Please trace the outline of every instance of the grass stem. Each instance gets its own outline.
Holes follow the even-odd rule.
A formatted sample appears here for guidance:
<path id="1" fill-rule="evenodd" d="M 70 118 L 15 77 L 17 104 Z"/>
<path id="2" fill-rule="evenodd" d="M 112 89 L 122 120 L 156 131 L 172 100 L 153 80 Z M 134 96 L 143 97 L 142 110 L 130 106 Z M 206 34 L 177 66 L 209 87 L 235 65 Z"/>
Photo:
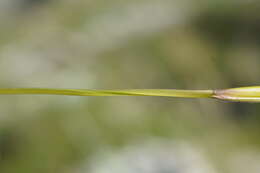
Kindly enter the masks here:
<path id="1" fill-rule="evenodd" d="M 260 86 L 253 86 L 249 87 L 244 87 L 227 89 L 215 90 L 189 90 L 167 89 L 131 89 L 109 90 L 101 90 L 79 89 L 62 89 L 40 88 L 0 88 L 0 95 L 34 94 L 35 95 L 56 95 L 79 96 L 159 96 L 168 97 L 191 98 L 212 98 L 229 101 L 248 102 L 260 102 Z"/>

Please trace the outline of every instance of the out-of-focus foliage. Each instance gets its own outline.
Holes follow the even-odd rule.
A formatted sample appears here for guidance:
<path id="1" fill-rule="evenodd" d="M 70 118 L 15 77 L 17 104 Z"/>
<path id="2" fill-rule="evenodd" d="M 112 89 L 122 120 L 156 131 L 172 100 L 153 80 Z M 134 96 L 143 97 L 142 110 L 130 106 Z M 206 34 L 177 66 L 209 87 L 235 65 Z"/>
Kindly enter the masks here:
<path id="1" fill-rule="evenodd" d="M 157 0 L 0 0 L 0 87 L 32 87 L 109 89 L 120 88 L 166 88 L 203 89 L 226 88 L 249 85 L 259 85 L 260 67 L 260 5 L 258 1 L 235 1 L 213 0 L 203 1 Z M 97 97 L 35 96 L 0 96 L 0 173 L 23 173 L 96 172 L 105 169 L 108 173 L 123 170 L 130 172 L 139 167 L 141 171 L 166 171 L 182 170 L 181 165 L 191 166 L 191 159 L 201 167 L 194 167 L 194 172 L 209 169 L 213 172 L 241 173 L 248 172 L 252 173 L 260 171 L 260 142 L 259 138 L 260 108 L 258 104 L 227 103 L 213 100 L 201 100 L 143 97 Z M 179 149 L 170 143 L 174 142 L 190 146 L 182 148 L 183 152 L 171 152 Z M 160 144 L 146 150 L 144 145 L 153 143 L 153 138 Z M 156 167 L 159 154 L 166 167 Z M 132 162 L 136 158 L 140 158 L 139 162 L 131 164 L 129 170 L 125 162 Z M 186 169 L 187 173 L 194 173 Z"/>

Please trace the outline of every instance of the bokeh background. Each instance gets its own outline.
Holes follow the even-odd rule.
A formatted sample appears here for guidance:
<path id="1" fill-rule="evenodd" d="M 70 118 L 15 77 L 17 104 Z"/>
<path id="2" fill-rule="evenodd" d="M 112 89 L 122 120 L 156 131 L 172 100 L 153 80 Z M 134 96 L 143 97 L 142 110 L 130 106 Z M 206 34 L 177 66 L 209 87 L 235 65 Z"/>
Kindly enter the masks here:
<path id="1" fill-rule="evenodd" d="M 260 3 L 255 0 L 229 0 L 195 0 L 66 0 L 0 0 L 0 87 L 36 87 L 106 89 L 137 88 L 213 89 L 240 86 L 260 85 Z M 207 99 L 183 99 L 151 97 L 85 97 L 51 96 L 0 96 L 0 173 L 7 173 L 131 173 L 231 173 L 260 173 L 260 106 L 256 104 L 229 103 Z"/>

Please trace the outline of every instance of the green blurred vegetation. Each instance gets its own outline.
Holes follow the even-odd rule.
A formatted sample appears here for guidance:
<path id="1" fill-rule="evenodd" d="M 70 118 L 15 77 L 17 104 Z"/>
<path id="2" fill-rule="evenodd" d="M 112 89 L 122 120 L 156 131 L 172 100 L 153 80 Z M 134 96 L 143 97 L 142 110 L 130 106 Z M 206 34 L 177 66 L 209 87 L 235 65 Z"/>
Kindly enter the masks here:
<path id="1" fill-rule="evenodd" d="M 260 4 L 256 1 L 237 1 L 211 0 L 205 1 L 149 0 L 94 0 L 62 0 L 58 1 L 44 0 L 2 0 L 0 4 L 0 87 L 32 87 L 108 89 L 125 88 L 166 88 L 189 89 L 204 89 L 227 88 L 241 86 L 259 85 L 260 67 Z M 172 141 L 185 141 L 198 146 L 204 150 L 205 156 L 216 172 L 239 173 L 241 165 L 251 172 L 259 172 L 260 144 L 259 136 L 260 110 L 259 104 L 229 103 L 212 100 L 182 99 L 146 97 L 77 97 L 55 96 L 0 96 L 0 173 L 32 173 L 84 172 L 77 169 L 89 164 L 92 158 L 105 149 L 115 151 L 135 143 L 146 141 L 151 138 L 166 139 Z M 255 161 L 249 164 L 243 160 L 243 153 L 253 153 L 247 157 Z M 242 155 L 241 160 L 232 165 L 237 155 Z"/>

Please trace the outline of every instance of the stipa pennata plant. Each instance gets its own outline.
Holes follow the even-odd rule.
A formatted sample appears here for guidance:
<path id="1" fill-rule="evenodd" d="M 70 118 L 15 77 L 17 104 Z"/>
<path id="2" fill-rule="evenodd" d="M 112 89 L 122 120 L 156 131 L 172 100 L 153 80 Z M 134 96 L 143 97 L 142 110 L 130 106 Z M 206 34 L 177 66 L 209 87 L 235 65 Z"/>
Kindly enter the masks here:
<path id="1" fill-rule="evenodd" d="M 0 94 L 4 95 L 25 94 L 35 94 L 56 95 L 89 96 L 118 96 L 122 95 L 131 96 L 159 96 L 168 97 L 191 98 L 213 98 L 221 100 L 231 101 L 244 102 L 260 102 L 260 86 L 253 86 L 249 87 L 243 87 L 226 89 L 208 90 L 189 90 L 167 89 L 131 89 L 109 90 L 101 90 L 79 89 L 59 89 L 37 88 L 4 88 L 0 89 Z"/>

